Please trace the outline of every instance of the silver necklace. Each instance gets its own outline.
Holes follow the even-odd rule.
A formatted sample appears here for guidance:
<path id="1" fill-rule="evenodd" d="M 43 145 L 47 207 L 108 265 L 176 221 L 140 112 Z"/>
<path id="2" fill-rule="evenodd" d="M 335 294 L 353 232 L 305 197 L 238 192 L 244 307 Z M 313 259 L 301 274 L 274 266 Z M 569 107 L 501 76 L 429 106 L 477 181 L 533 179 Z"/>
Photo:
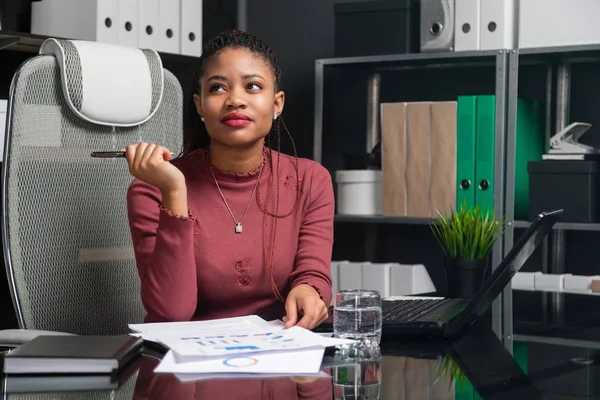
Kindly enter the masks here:
<path id="1" fill-rule="evenodd" d="M 239 223 L 235 218 L 233 213 L 227 202 L 218 182 L 213 171 L 212 165 L 208 159 L 208 153 L 206 156 L 213 179 L 222 198 L 235 224 L 235 233 L 240 234 L 243 232 L 242 224 L 251 203 L 258 185 L 262 172 L 264 165 L 264 157 L 260 168 L 258 176 L 251 195 L 243 215 Z"/>

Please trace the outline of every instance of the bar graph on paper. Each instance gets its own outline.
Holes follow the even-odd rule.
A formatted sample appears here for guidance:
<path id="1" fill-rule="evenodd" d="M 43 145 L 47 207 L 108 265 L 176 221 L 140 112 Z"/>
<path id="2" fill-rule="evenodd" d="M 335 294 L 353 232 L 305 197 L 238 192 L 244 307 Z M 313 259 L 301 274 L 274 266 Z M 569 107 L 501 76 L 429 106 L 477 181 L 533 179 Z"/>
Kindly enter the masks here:
<path id="1" fill-rule="evenodd" d="M 212 336 L 191 336 L 181 337 L 180 340 L 188 342 L 193 342 L 200 346 L 213 346 L 217 349 L 231 351 L 243 349 L 263 349 L 264 346 L 257 345 L 254 341 L 259 340 L 269 346 L 275 343 L 283 343 L 278 347 L 282 349 L 294 347 L 295 341 L 294 337 L 289 337 L 281 332 L 264 332 L 262 333 L 244 334 Z M 246 343 L 252 339 L 252 344 Z"/>
<path id="2" fill-rule="evenodd" d="M 301 328 L 294 327 L 285 330 L 262 332 L 226 334 L 218 335 L 187 334 L 183 336 L 174 334 L 157 338 L 164 344 L 182 356 L 215 356 L 242 353 L 303 349 L 324 346 L 321 337 Z"/>

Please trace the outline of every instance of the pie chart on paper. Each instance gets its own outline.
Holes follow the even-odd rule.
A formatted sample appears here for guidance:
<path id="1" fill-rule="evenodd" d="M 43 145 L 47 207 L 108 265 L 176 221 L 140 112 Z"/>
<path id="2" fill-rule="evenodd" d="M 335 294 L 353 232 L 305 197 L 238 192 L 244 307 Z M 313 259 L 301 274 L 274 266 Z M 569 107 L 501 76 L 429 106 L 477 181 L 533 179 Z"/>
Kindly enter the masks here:
<path id="1" fill-rule="evenodd" d="M 257 364 L 258 362 L 259 361 L 255 358 L 247 357 L 233 357 L 223 360 L 223 364 L 230 367 L 239 368 L 249 367 Z"/>

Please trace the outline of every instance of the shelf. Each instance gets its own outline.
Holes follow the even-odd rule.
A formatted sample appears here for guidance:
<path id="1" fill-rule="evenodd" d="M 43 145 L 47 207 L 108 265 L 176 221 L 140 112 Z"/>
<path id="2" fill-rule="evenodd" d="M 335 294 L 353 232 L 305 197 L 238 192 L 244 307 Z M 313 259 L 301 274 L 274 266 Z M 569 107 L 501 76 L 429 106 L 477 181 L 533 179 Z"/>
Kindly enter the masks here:
<path id="1" fill-rule="evenodd" d="M 566 290 L 558 291 L 560 290 L 542 290 L 518 288 L 512 287 L 513 292 L 514 291 L 524 292 L 537 293 L 548 293 L 567 294 L 585 296 L 600 296 L 600 293 L 594 292 L 587 293 L 583 292 Z"/>
<path id="2" fill-rule="evenodd" d="M 600 231 L 600 224 L 590 223 L 576 223 L 563 222 L 559 223 L 556 223 L 553 227 L 554 230 L 562 230 L 585 231 Z M 526 221 L 514 221 L 513 226 L 516 228 L 526 228 L 530 226 L 532 222 Z"/>
<path id="3" fill-rule="evenodd" d="M 464 66 L 465 64 L 484 65 L 495 66 L 497 55 L 502 52 L 506 52 L 509 50 L 494 50 L 492 51 L 475 51 L 453 52 L 437 52 L 402 54 L 381 55 L 371 56 L 345 57 L 318 59 L 316 61 L 317 65 L 330 66 L 338 65 L 355 66 L 366 66 L 384 68 L 394 66 L 401 66 L 419 68 L 437 66 Z"/>
<path id="4" fill-rule="evenodd" d="M 559 46 L 518 49 L 519 56 L 540 55 L 544 55 L 566 57 L 570 57 L 587 56 L 591 53 L 596 53 L 596 55 L 600 55 L 600 44 L 585 44 L 583 45 Z"/>
<path id="5" fill-rule="evenodd" d="M 3 42 L 8 43 L 8 41 L 13 42 L 8 46 L 1 46 L 4 48 L 8 48 L 12 50 L 28 52 L 33 53 L 38 53 L 41 45 L 47 38 L 42 36 L 25 33 L 20 33 L 0 30 L 0 38 Z"/>
<path id="6" fill-rule="evenodd" d="M 502 52 L 518 51 L 519 56 L 525 60 L 529 59 L 548 62 L 564 59 L 600 59 L 600 44 L 592 44 L 588 45 L 560 46 L 553 47 L 533 48 L 514 50 L 507 49 L 482 51 L 440 52 L 434 52 L 403 54 L 377 55 L 372 56 L 340 57 L 317 59 L 317 63 L 325 66 L 332 65 L 352 65 L 356 66 L 365 65 L 384 67 L 391 64 L 416 67 L 430 66 L 437 64 L 449 66 L 459 66 L 471 63 L 487 64 L 495 62 L 495 57 Z"/>
<path id="7" fill-rule="evenodd" d="M 362 223 L 392 224 L 417 225 L 426 225 L 430 224 L 435 220 L 432 218 L 425 218 L 403 217 L 395 217 L 373 216 L 366 216 L 344 215 L 337 214 L 335 217 L 335 222 Z"/>
<path id="8" fill-rule="evenodd" d="M 0 50 L 5 49 L 25 52 L 37 54 L 43 42 L 50 37 L 26 33 L 6 31 L 0 30 Z M 178 62 L 197 62 L 200 58 L 186 55 L 158 52 L 163 61 Z"/>
<path id="9" fill-rule="evenodd" d="M 518 341 L 533 343 L 538 343 L 570 347 L 587 348 L 600 349 L 600 341 L 596 341 L 576 339 L 557 337 L 534 335 L 518 334 L 513 334 L 513 340 Z"/>
<path id="10" fill-rule="evenodd" d="M 524 65 L 534 65 L 543 64 L 562 63 L 567 62 L 571 63 L 592 62 L 600 62 L 600 44 L 591 44 L 589 45 L 563 46 L 523 49 L 519 49 L 519 64 Z"/>

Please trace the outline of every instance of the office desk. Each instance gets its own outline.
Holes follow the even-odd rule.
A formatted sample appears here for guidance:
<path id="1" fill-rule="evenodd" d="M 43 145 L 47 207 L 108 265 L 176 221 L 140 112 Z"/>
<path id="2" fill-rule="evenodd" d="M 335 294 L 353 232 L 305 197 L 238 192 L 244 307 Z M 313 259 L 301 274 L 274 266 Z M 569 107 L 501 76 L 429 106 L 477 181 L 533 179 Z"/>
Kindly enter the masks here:
<path id="1" fill-rule="evenodd" d="M 572 399 L 596 398 L 588 386 L 584 389 L 571 387 L 582 385 L 581 376 L 589 376 L 592 387 L 598 373 L 594 350 L 578 349 L 589 357 L 573 357 L 561 346 L 551 346 L 542 351 L 530 352 L 528 366 L 539 364 L 540 358 L 554 355 L 554 361 L 536 369 L 528 368 L 527 375 L 492 332 L 488 322 L 480 322 L 471 326 L 460 338 L 446 343 L 421 340 L 382 340 L 380 358 L 369 360 L 349 362 L 334 355 L 324 357 L 321 377 L 295 377 L 228 379 L 217 379 L 183 382 L 173 375 L 152 373 L 162 354 L 148 348 L 134 366 L 132 375 L 117 389 L 77 392 L 73 391 L 73 384 L 60 387 L 53 393 L 4 394 L 6 399 L 213 399 L 219 400 L 266 399 L 380 399 L 384 400 L 425 399 L 449 400 L 454 399 Z M 449 373 L 442 373 L 442 366 L 450 357 L 481 397 L 464 392 L 452 382 Z M 10 389 L 10 377 L 2 376 L 2 393 Z M 575 391 L 588 390 L 589 396 L 576 395 Z M 352 384 L 357 378 L 361 385 Z"/>

